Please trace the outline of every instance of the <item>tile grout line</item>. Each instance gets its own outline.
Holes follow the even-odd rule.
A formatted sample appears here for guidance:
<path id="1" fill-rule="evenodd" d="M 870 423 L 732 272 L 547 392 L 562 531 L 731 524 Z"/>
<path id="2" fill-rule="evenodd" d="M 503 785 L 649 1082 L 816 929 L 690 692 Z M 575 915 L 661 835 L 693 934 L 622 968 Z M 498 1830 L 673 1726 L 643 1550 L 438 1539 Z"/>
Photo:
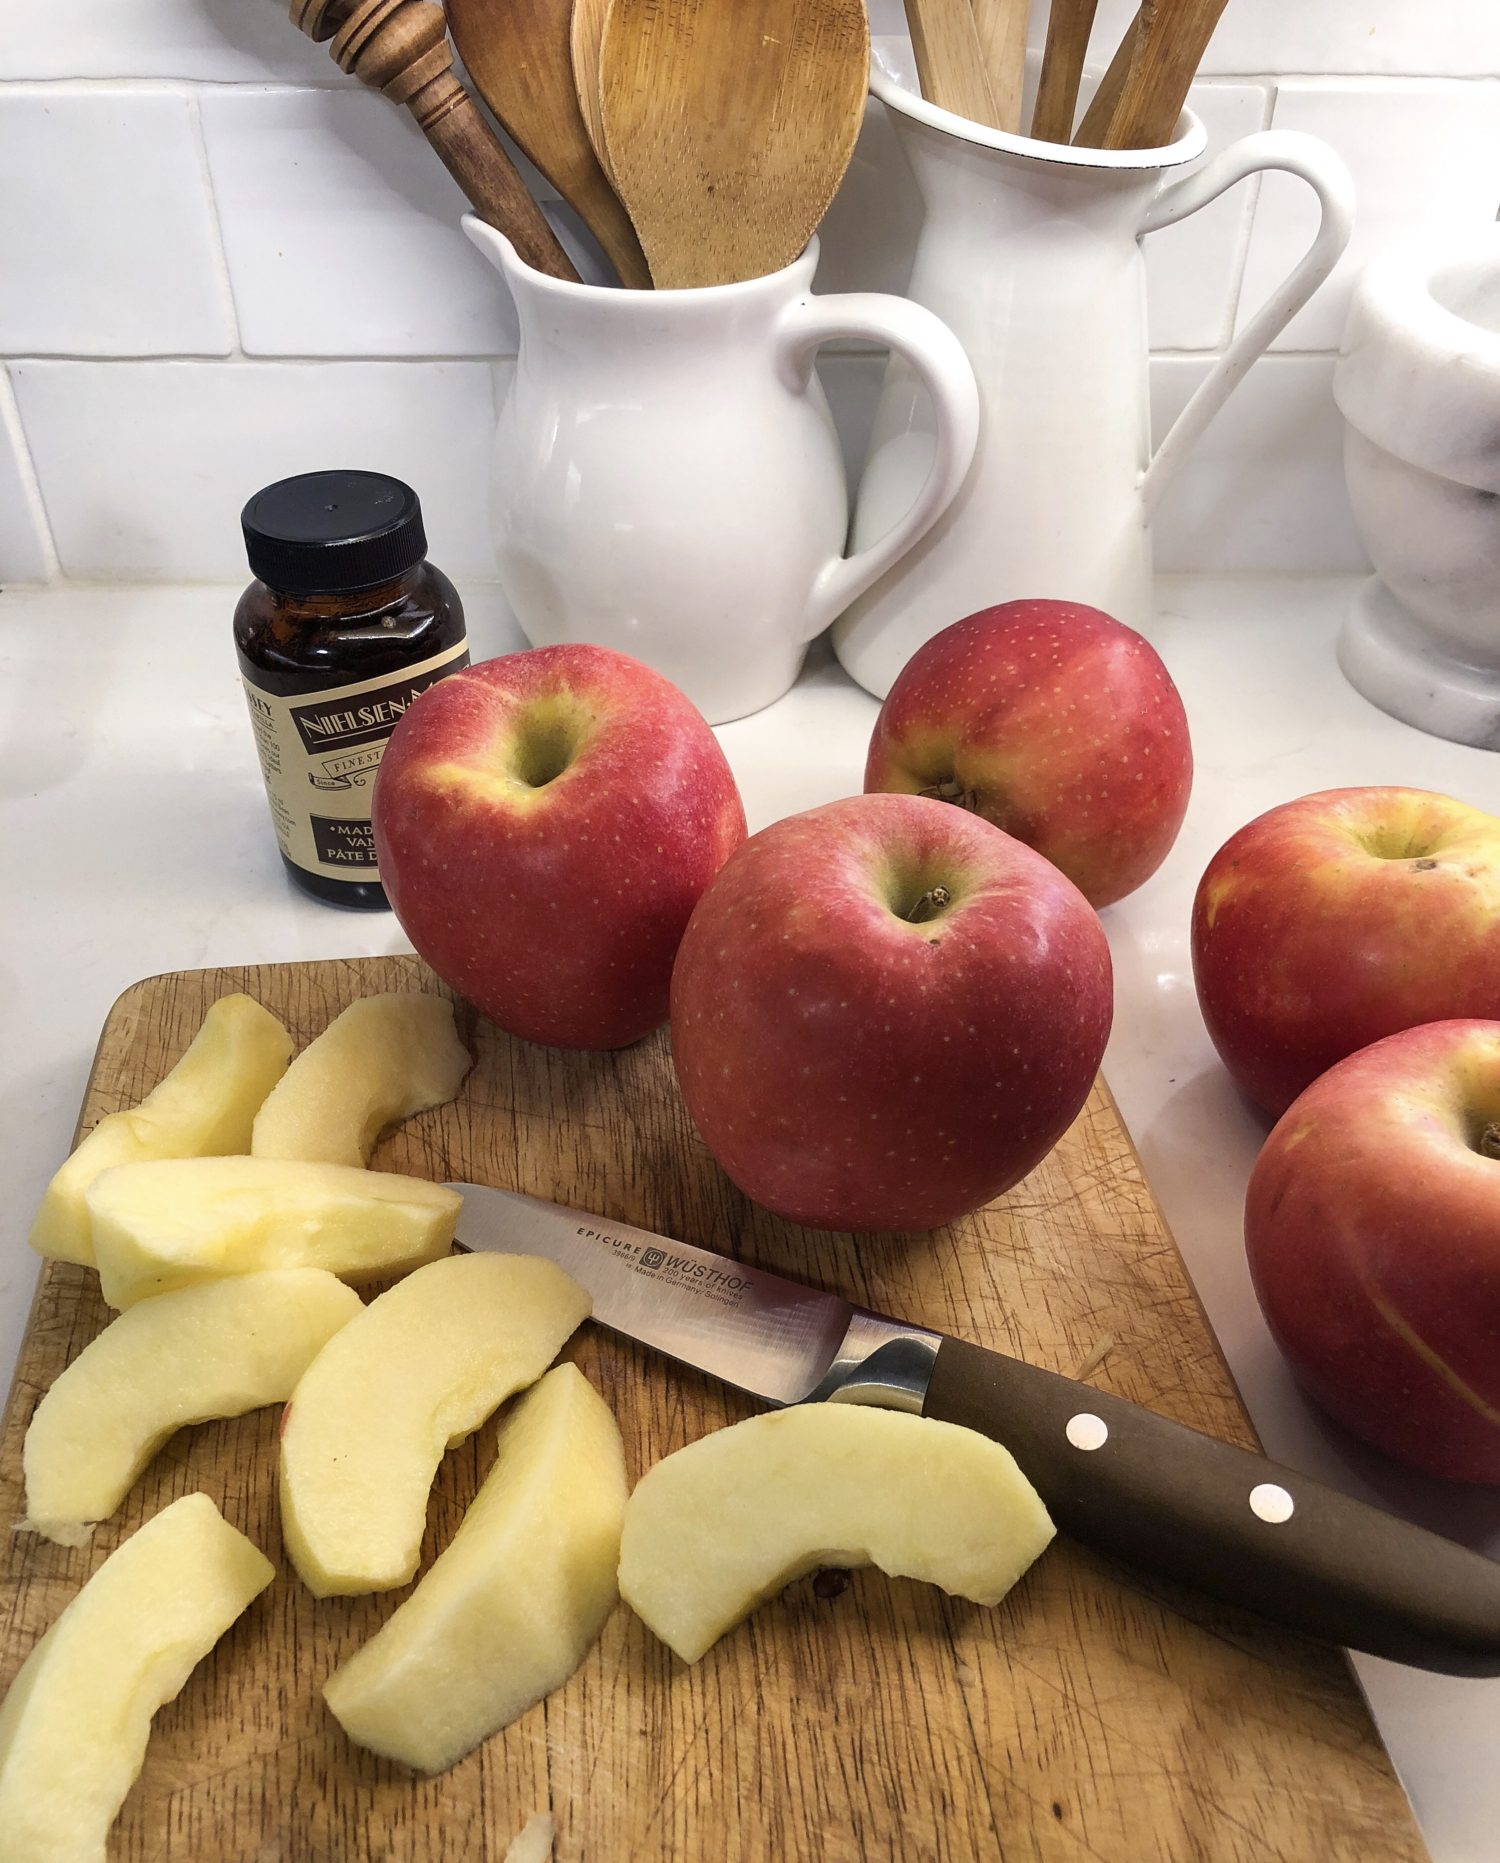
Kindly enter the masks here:
<path id="1" fill-rule="evenodd" d="M 1227 329 L 1221 326 L 1220 353 L 1233 341 L 1239 327 L 1243 290 L 1265 174 L 1262 170 L 1253 177 L 1248 210 L 1236 232 L 1236 242 L 1230 268 L 1229 312 Z M 1279 94 L 1279 80 L 1272 79 L 1267 84 L 1259 131 L 1268 131 L 1273 127 Z M 1284 351 L 1280 354 L 1327 354 L 1333 351 Z"/>
<path id="2" fill-rule="evenodd" d="M 15 452 L 25 512 L 35 526 L 41 545 L 46 583 L 53 583 L 62 576 L 61 562 L 43 492 L 21 416 L 18 401 L 8 367 L 0 367 L 0 427 L 8 437 Z"/>
<path id="3" fill-rule="evenodd" d="M 195 89 L 189 89 L 187 97 L 192 133 L 211 226 L 216 278 L 221 305 L 227 314 L 231 348 L 227 355 L 218 360 L 236 361 L 244 359 L 239 313 L 227 256 L 223 221 L 214 184 L 199 96 Z"/>

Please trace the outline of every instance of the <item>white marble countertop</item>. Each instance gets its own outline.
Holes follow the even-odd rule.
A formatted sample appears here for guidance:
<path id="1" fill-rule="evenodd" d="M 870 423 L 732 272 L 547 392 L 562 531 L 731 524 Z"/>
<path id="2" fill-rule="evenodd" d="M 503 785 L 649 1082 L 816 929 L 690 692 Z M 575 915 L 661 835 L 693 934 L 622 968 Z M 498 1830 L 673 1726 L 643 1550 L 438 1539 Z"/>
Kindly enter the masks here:
<path id="1" fill-rule="evenodd" d="M 229 641 L 234 591 L 218 587 L 109 589 L 77 586 L 0 595 L 0 831 L 5 893 L 0 919 L 0 1177 L 10 1215 L 0 1253 L 0 1383 L 8 1384 L 36 1276 L 24 1234 L 45 1181 L 68 1147 L 96 1038 L 114 997 L 139 976 L 180 968 L 408 950 L 393 918 L 327 909 L 291 889 L 275 851 Z M 1252 1298 L 1239 1234 L 1243 1189 L 1263 1131 L 1219 1068 L 1196 1009 L 1188 958 L 1189 905 L 1199 873 L 1230 831 L 1272 804 L 1324 787 L 1395 782 L 1446 790 L 1484 807 L 1495 796 L 1496 757 L 1428 738 L 1379 714 L 1342 682 L 1332 647 L 1353 581 L 1265 579 L 1164 581 L 1153 638 L 1184 693 L 1199 769 L 1186 826 L 1167 864 L 1139 893 L 1104 914 L 1116 965 L 1118 1008 L 1105 1071 L 1269 1454 L 1500 1556 L 1500 1494 L 1409 1480 L 1324 1427 L 1292 1387 Z M 1452 1681 L 1361 1658 L 1356 1664 L 1437 1863 L 1493 1860 L 1500 1826 L 1500 1682 Z M 796 689 L 771 709 L 719 732 L 743 790 L 751 827 L 858 789 L 875 704 L 819 653 Z M 475 658 L 519 645 L 495 591 L 468 591 Z"/>

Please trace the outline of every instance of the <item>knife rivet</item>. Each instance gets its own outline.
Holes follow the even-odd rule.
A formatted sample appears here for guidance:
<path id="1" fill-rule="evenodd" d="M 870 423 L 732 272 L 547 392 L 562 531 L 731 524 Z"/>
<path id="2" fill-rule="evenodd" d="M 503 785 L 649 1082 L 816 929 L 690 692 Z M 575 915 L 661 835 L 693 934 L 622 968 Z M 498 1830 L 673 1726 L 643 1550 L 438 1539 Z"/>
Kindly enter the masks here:
<path id="1" fill-rule="evenodd" d="M 1066 1426 L 1066 1436 L 1072 1446 L 1083 1451 L 1092 1451 L 1102 1447 L 1108 1437 L 1108 1427 L 1102 1419 L 1091 1413 L 1079 1413 L 1070 1418 Z"/>
<path id="2" fill-rule="evenodd" d="M 1292 1497 L 1285 1488 L 1273 1483 L 1262 1483 L 1250 1492 L 1249 1501 L 1251 1509 L 1258 1518 L 1269 1524 L 1280 1524 L 1292 1517 L 1295 1505 Z"/>

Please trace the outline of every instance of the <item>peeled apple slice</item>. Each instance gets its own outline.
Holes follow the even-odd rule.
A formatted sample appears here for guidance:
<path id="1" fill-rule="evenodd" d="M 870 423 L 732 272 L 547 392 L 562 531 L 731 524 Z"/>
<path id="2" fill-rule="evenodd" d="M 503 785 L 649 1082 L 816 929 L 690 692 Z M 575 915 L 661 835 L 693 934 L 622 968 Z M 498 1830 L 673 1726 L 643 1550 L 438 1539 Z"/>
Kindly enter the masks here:
<path id="1" fill-rule="evenodd" d="M 154 1159 L 246 1152 L 257 1111 L 286 1069 L 294 1043 L 277 1018 L 245 994 L 219 999 L 208 1011 L 196 1037 L 174 1067 L 137 1107 L 105 1115 L 81 1142 L 50 1181 L 30 1233 L 31 1246 L 42 1255 L 92 1265 L 95 1260 L 84 1193 L 98 1175 L 111 1166 Z"/>
<path id="2" fill-rule="evenodd" d="M 369 996 L 352 1003 L 297 1057 L 256 1115 L 250 1150 L 257 1157 L 365 1165 L 382 1130 L 396 1122 L 454 1099 L 472 1061 L 456 1033 L 451 1002 L 440 996 L 407 992 Z"/>
<path id="3" fill-rule="evenodd" d="M 916 1415 L 850 1405 L 817 1403 L 759 1415 L 705 1437 L 662 1459 L 638 1482 L 627 1507 L 619 1576 L 621 1596 L 683 1661 L 695 1662 L 727 1631 L 791 1581 L 821 1567 L 875 1565 L 891 1576 L 919 1579 L 984 1606 L 997 1604 L 1050 1542 L 1056 1531 L 1039 1497 L 1005 1448 L 979 1433 Z"/>
<path id="4" fill-rule="evenodd" d="M 565 1681 L 592 1647 L 616 1601 L 616 1568 L 627 1487 L 620 1433 L 607 1406 L 575 1366 L 566 1363 L 549 1372 L 518 1404 L 501 1433 L 496 1461 L 449 1546 L 378 1633 L 328 1679 L 323 1692 L 329 1707 L 354 1742 L 421 1772 L 441 1772 Z"/>
<path id="5" fill-rule="evenodd" d="M 317 1596 L 377 1591 L 406 1584 L 417 1571 L 429 1492 L 445 1450 L 468 1436 L 513 1393 L 537 1381 L 590 1310 L 589 1295 L 553 1263 L 529 1256 L 459 1255 L 424 1267 L 376 1299 L 317 1356 L 293 1392 L 281 1435 L 281 1517 L 286 1548 L 303 1580 Z"/>
<path id="6" fill-rule="evenodd" d="M 109 1556 L 34 1646 L 0 1705 L 0 1854 L 7 1863 L 105 1863 L 107 1834 L 143 1764 L 154 1713 L 179 1693 L 196 1665 L 274 1576 L 274 1568 L 253 1544 L 224 1520 L 208 1495 L 185 1495 L 156 1515 Z"/>
<path id="7" fill-rule="evenodd" d="M 242 1157 L 160 1161 L 123 1165 L 106 1172 L 88 1189 L 87 1201 L 103 1298 L 115 1308 L 194 1282 L 282 1267 L 318 1267 L 353 1281 L 400 1275 L 449 1251 L 462 1198 L 457 1193 L 422 1179 L 343 1166 Z"/>
<path id="8" fill-rule="evenodd" d="M 63 1370 L 37 1405 L 26 1434 L 23 1455 L 29 1527 L 63 1545 L 86 1542 L 94 1524 L 112 1515 L 156 1452 L 178 1428 L 284 1401 L 323 1344 L 362 1310 L 359 1295 L 324 1270 L 287 1268 L 188 1286 L 140 1302 L 118 1317 Z"/>

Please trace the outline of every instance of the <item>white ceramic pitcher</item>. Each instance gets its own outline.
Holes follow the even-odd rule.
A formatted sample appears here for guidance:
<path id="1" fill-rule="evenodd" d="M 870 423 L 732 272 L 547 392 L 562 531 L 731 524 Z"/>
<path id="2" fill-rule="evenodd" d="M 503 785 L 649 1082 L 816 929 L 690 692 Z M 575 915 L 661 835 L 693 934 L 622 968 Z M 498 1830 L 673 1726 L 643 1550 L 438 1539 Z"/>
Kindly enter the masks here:
<path id="1" fill-rule="evenodd" d="M 898 298 L 876 294 L 812 295 L 817 243 L 780 273 L 738 284 L 687 290 L 629 291 L 559 281 L 528 268 L 495 230 L 469 216 L 464 230 L 506 278 L 516 303 L 521 338 L 513 382 L 498 421 L 492 501 L 499 578 L 522 629 L 534 645 L 586 640 L 628 651 L 671 678 L 715 724 L 754 712 L 778 698 L 794 682 L 808 643 L 921 536 L 951 501 L 972 459 L 979 419 L 975 377 L 960 345 L 932 313 Z M 848 498 L 839 442 L 812 363 L 821 344 L 850 337 L 871 340 L 898 352 L 931 397 L 933 445 L 904 502 L 847 558 Z"/>
<path id="2" fill-rule="evenodd" d="M 869 690 L 883 697 L 906 659 L 934 633 L 977 608 L 1017 597 L 1050 596 L 1090 603 L 1139 628 L 1152 617 L 1150 514 L 1191 446 L 1245 371 L 1332 269 L 1352 225 L 1352 183 L 1338 155 L 1314 138 L 1295 132 L 1260 132 L 1237 142 L 1190 176 L 1169 182 L 1171 171 L 1202 154 L 1206 133 L 1186 110 L 1170 147 L 1115 152 L 1062 146 L 983 128 L 925 102 L 916 91 L 909 45 L 893 38 L 875 43 L 871 79 L 909 159 L 926 209 L 908 291 L 958 334 L 975 368 L 981 393 L 981 437 L 973 470 L 959 495 L 922 543 L 840 620 L 833 637 L 842 664 Z M 1305 178 L 1320 198 L 1321 226 L 1308 252 L 1218 360 L 1156 450 L 1151 453 L 1145 275 L 1140 238 L 1199 209 L 1235 183 L 1269 168 Z M 857 504 L 851 544 L 858 549 L 904 509 L 933 457 L 932 414 L 911 371 L 897 359 L 888 371 Z"/>

